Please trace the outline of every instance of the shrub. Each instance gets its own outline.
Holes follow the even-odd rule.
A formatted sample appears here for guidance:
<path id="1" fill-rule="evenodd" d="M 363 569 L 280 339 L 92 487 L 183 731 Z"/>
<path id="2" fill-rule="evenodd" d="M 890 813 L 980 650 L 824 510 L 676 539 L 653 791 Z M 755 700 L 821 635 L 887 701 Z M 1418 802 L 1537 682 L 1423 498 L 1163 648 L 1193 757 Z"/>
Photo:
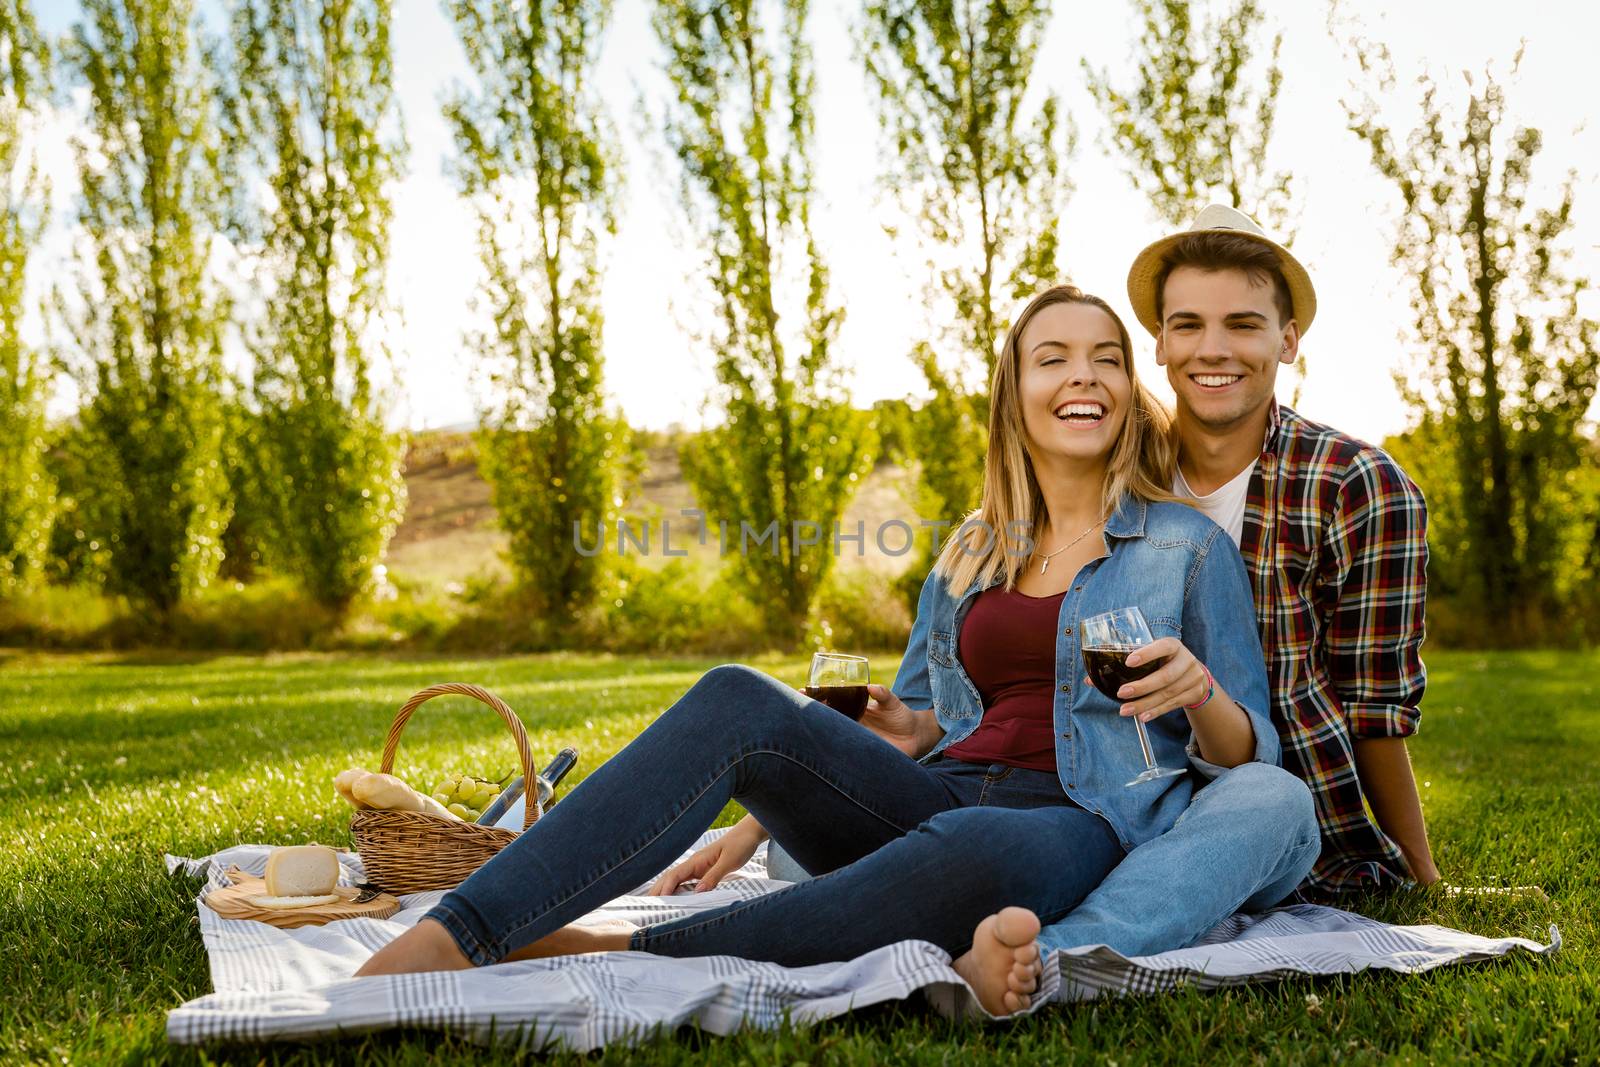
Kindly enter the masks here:
<path id="1" fill-rule="evenodd" d="M 53 649 L 109 647 L 105 634 L 107 627 L 126 608 L 118 599 L 106 596 L 97 589 L 86 585 L 41 585 L 23 591 L 13 597 L 0 600 L 0 645 Z"/>
<path id="2" fill-rule="evenodd" d="M 718 653 L 754 651 L 777 643 L 763 626 L 764 614 L 748 601 L 727 571 L 676 559 L 653 571 L 626 558 L 619 560 L 613 595 L 583 621 L 583 628 L 594 642 L 612 651 L 676 653 Z"/>
<path id="3" fill-rule="evenodd" d="M 914 619 L 896 588 L 896 578 L 859 566 L 834 571 L 820 593 L 810 618 L 807 633 L 807 646 L 819 650 L 828 649 L 853 653 L 866 650 L 903 650 Z M 888 679 L 875 679 L 887 684 Z"/>

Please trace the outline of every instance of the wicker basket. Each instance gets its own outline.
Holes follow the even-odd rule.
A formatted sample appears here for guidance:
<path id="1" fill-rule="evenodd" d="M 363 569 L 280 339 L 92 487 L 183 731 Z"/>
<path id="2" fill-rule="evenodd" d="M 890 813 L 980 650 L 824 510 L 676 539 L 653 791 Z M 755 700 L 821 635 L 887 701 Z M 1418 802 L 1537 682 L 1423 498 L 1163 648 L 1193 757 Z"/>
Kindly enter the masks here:
<path id="1" fill-rule="evenodd" d="M 392 893 L 403 894 L 454 888 L 517 836 L 512 831 L 416 812 L 384 810 L 361 810 L 352 817 L 351 829 L 369 881 Z M 463 683 L 442 683 L 417 692 L 399 709 L 388 731 L 380 771 L 391 773 L 401 733 L 417 708 L 434 697 L 453 693 L 473 697 L 496 710 L 509 729 L 516 743 L 528 798 L 524 826 L 531 826 L 540 816 L 532 759 L 524 727 L 512 709 L 492 693 L 480 687 Z"/>

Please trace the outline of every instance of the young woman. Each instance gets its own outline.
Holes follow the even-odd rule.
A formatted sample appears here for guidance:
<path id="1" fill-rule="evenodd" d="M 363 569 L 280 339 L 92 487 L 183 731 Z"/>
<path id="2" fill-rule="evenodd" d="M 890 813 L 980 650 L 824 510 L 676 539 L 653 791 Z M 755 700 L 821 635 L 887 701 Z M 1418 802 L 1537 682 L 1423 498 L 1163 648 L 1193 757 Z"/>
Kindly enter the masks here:
<path id="1" fill-rule="evenodd" d="M 731 955 L 795 966 L 847 959 L 901 939 L 924 939 L 947 949 L 985 1008 L 998 1015 L 1025 1008 L 1037 982 L 1039 926 L 1068 914 L 1130 848 L 1168 829 L 1190 801 L 1192 774 L 1124 786 L 1144 766 L 1130 715 L 1146 718 L 1157 764 L 1210 774 L 1255 759 L 1277 763 L 1279 743 L 1268 719 L 1266 679 L 1245 572 L 1231 540 L 1199 512 L 1173 501 L 1166 415 L 1135 379 L 1127 330 L 1105 302 L 1062 285 L 1035 296 L 1013 325 L 994 373 L 983 504 L 947 544 L 922 590 L 915 626 L 893 692 L 877 685 L 860 724 L 752 669 L 716 667 L 617 755 L 363 967 L 358 975 L 449 969 L 572 952 L 633 949 L 675 956 Z M 732 799 L 751 817 L 657 882 L 656 891 L 739 865 L 768 833 L 815 878 L 752 900 L 646 928 L 567 925 L 660 871 L 701 834 Z M 1157 639 L 1136 655 L 1165 664 L 1111 702 L 1084 679 L 1078 636 L 1082 618 L 1139 605 Z"/>

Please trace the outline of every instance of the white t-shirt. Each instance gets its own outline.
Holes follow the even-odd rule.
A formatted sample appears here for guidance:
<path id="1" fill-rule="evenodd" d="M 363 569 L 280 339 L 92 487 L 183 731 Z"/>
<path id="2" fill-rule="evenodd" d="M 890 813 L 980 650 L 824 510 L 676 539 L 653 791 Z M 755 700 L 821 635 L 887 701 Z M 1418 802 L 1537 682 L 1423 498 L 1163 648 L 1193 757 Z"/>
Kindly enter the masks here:
<path id="1" fill-rule="evenodd" d="M 1237 546 L 1241 543 L 1244 517 L 1250 479 L 1257 462 L 1253 461 L 1231 480 L 1208 495 L 1201 497 L 1189 487 L 1180 469 L 1175 470 L 1173 490 L 1176 495 L 1192 500 L 1196 506 L 1226 532 Z"/>

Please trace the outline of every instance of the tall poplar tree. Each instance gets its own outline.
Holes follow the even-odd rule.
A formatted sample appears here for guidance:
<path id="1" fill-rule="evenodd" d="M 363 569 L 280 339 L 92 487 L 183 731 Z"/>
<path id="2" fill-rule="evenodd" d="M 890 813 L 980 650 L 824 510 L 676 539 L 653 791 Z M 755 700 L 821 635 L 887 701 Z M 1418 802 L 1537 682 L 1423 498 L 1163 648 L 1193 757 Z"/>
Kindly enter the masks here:
<path id="1" fill-rule="evenodd" d="M 254 515 L 264 521 L 271 560 L 326 606 L 341 612 L 368 589 L 404 508 L 400 438 L 385 428 L 385 406 L 371 379 L 375 363 L 388 356 L 383 339 L 392 185 L 399 177 L 406 149 L 393 84 L 390 0 L 243 0 L 235 7 L 227 116 L 234 191 L 250 190 L 258 172 L 271 195 L 242 204 L 235 221 L 253 257 L 265 309 L 245 333 L 254 357 Z"/>
<path id="2" fill-rule="evenodd" d="M 42 231 L 47 187 L 23 145 L 33 106 L 47 89 L 48 54 L 26 0 L 0 0 L 0 205 L 0 599 L 14 594 L 35 576 L 49 546 L 53 493 L 44 461 L 45 443 L 44 406 L 48 380 L 39 354 L 31 350 L 21 336 L 29 256 Z"/>
<path id="3" fill-rule="evenodd" d="M 616 516 L 620 458 L 628 437 L 626 424 L 605 410 L 600 297 L 602 242 L 613 232 L 619 167 L 610 127 L 591 83 L 611 10 L 611 0 L 536 0 L 514 5 L 492 0 L 450 0 L 447 5 L 477 84 L 454 93 L 443 107 L 458 149 L 450 169 L 477 213 L 479 249 L 486 275 L 481 292 L 490 323 L 468 339 L 490 372 L 495 391 L 479 437 L 481 466 L 492 487 L 500 524 L 510 537 L 510 560 L 524 599 L 537 612 L 566 613 L 594 597 L 606 557 L 576 551 L 576 531 L 588 545 Z"/>
<path id="4" fill-rule="evenodd" d="M 696 437 L 683 456 L 686 472 L 710 521 L 726 520 L 737 539 L 734 574 L 776 638 L 798 638 L 812 603 L 834 561 L 833 529 L 868 466 L 867 427 L 849 407 L 832 349 L 843 312 L 829 301 L 828 272 L 811 228 L 814 70 L 806 29 L 809 0 L 758 3 L 754 0 L 656 0 L 653 25 L 669 56 L 666 69 L 674 90 L 665 115 L 665 138 L 681 166 L 681 193 L 685 210 L 707 256 L 706 279 L 715 298 L 716 320 L 709 333 L 725 421 Z M 782 19 L 775 29 L 766 22 L 774 14 Z"/>
<path id="5" fill-rule="evenodd" d="M 1543 207 L 1534 202 L 1533 173 L 1544 135 L 1508 119 L 1504 89 L 1493 76 L 1467 77 L 1465 100 L 1447 93 L 1428 75 L 1420 78 L 1420 123 L 1398 134 L 1383 121 L 1378 99 L 1394 90 L 1394 73 L 1386 48 L 1358 38 L 1350 48 L 1366 81 L 1346 104 L 1351 128 L 1370 150 L 1375 169 L 1394 186 L 1399 210 L 1393 261 L 1407 284 L 1412 314 L 1408 339 L 1417 363 L 1395 377 L 1417 421 L 1410 440 L 1431 454 L 1418 469 L 1439 527 L 1456 535 L 1431 540 L 1448 588 L 1484 620 L 1484 636 L 1497 642 L 1537 641 L 1560 635 L 1566 607 L 1597 561 L 1592 542 L 1600 520 L 1591 467 L 1595 447 L 1584 426 L 1600 377 L 1600 325 L 1579 313 L 1578 298 L 1590 283 L 1573 271 L 1571 243 L 1574 205 L 1573 175 Z M 1446 471 L 1455 484 L 1434 492 L 1428 474 Z"/>
<path id="6" fill-rule="evenodd" d="M 1089 89 L 1109 124 L 1107 149 L 1122 165 L 1127 178 L 1166 223 L 1175 227 L 1187 224 L 1206 203 L 1224 202 L 1257 218 L 1281 239 L 1288 239 L 1290 174 L 1269 169 L 1266 159 L 1273 132 L 1282 77 L 1280 32 L 1267 41 L 1258 40 L 1265 17 L 1257 0 L 1247 0 L 1197 25 L 1192 0 L 1133 0 L 1143 29 L 1134 55 L 1139 68 L 1131 88 L 1113 87 L 1110 74 L 1083 61 Z"/>
<path id="7" fill-rule="evenodd" d="M 77 302 L 60 295 L 57 305 L 71 338 L 71 358 L 85 396 L 75 445 L 88 456 L 85 511 L 104 527 L 92 533 L 110 548 L 108 584 L 164 614 L 214 577 L 222 555 L 220 536 L 231 510 L 220 455 L 223 420 L 220 393 L 222 332 L 228 306 L 209 271 L 211 245 L 221 220 L 213 94 L 204 76 L 193 37 L 193 0 L 82 0 L 82 14 L 64 46 L 68 65 L 89 91 L 86 130 L 74 143 L 82 195 L 78 218 L 83 231 Z"/>
<path id="8" fill-rule="evenodd" d="M 931 273 L 926 297 L 943 329 L 914 346 L 912 355 L 933 394 L 912 419 L 913 454 L 920 467 L 919 508 L 923 513 L 958 524 L 979 501 L 988 419 L 989 383 L 1012 309 L 1024 298 L 1059 280 L 1059 220 L 1071 188 L 1063 167 L 1074 149 L 1074 135 L 1055 94 L 1042 94 L 1036 112 L 1024 107 L 1052 5 L 1043 1 L 868 0 L 860 28 L 861 50 L 885 139 L 883 185 L 913 221 Z M 938 547 L 930 537 L 907 574 L 906 591 L 912 601 Z"/>

